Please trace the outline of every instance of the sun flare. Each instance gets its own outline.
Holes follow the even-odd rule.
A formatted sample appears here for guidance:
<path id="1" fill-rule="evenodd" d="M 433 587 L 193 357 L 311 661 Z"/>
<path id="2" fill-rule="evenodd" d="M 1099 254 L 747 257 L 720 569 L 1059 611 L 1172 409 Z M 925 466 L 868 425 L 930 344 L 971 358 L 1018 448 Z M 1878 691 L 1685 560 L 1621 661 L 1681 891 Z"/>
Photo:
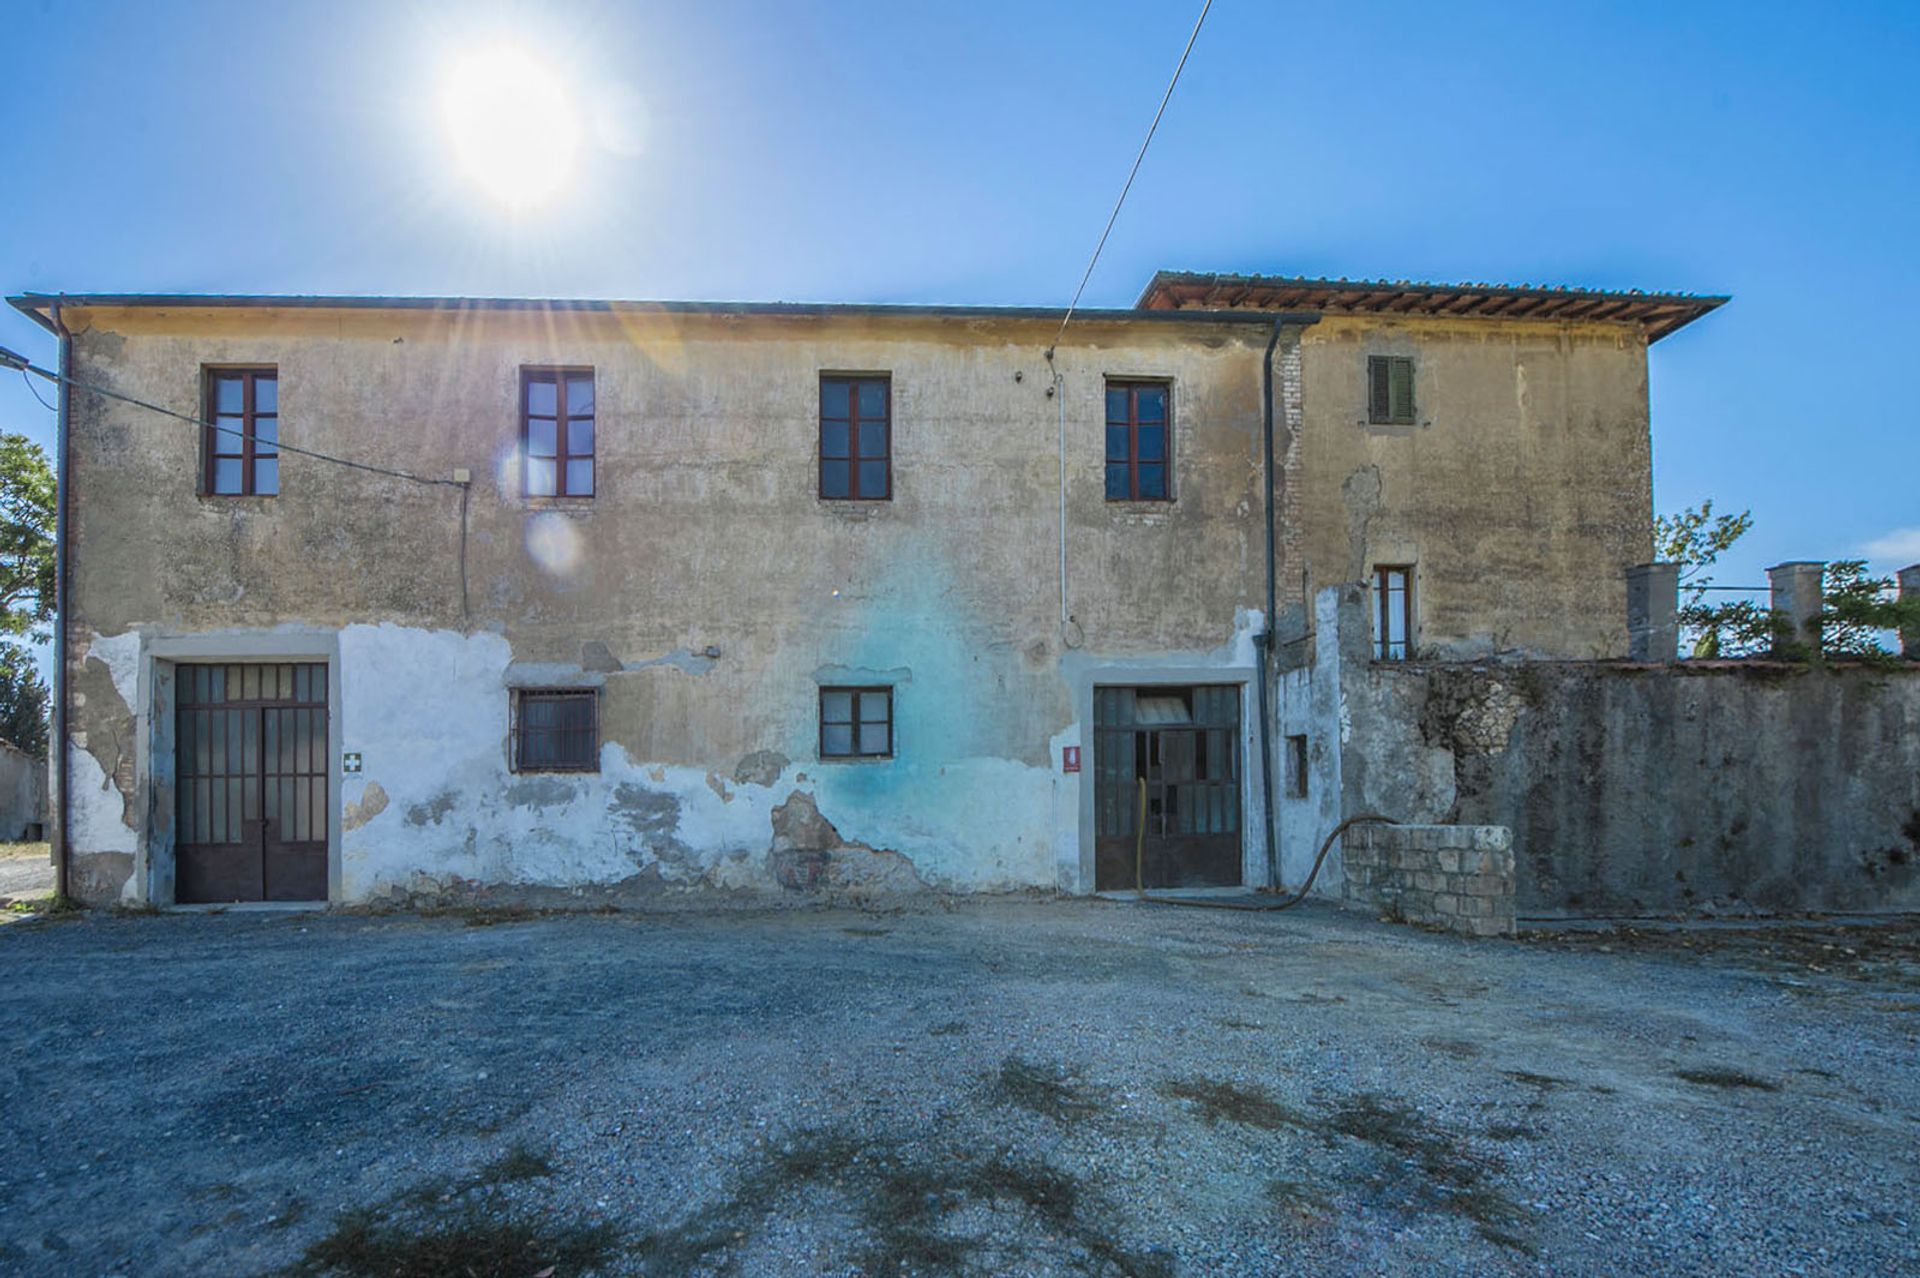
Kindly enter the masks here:
<path id="1" fill-rule="evenodd" d="M 577 114 L 564 82 L 554 69 L 516 47 L 500 46 L 471 53 L 450 67 L 441 89 L 441 109 L 459 168 L 482 189 L 510 210 L 521 211 L 546 203 L 560 193 L 572 178 L 580 131 Z"/>

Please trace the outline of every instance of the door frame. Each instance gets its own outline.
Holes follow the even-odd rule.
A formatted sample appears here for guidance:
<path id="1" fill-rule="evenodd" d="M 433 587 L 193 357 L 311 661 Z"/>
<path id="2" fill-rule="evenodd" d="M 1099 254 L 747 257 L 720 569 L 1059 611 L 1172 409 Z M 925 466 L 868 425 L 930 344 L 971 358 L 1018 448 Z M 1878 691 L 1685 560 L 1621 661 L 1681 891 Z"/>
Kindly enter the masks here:
<path id="1" fill-rule="evenodd" d="M 134 793 L 143 797 L 133 879 L 141 902 L 158 906 L 175 905 L 175 821 L 178 809 L 175 790 L 176 666 L 181 663 L 313 662 L 326 665 L 328 678 L 329 758 L 327 762 L 327 902 L 341 900 L 341 841 L 342 779 L 336 762 L 342 741 L 339 633 L 328 630 L 288 630 L 269 633 L 228 632 L 194 635 L 152 636 L 143 639 L 138 679 L 137 738 Z"/>
<path id="2" fill-rule="evenodd" d="M 1257 854 L 1258 842 L 1250 837 L 1267 820 L 1259 779 L 1256 690 L 1257 666 L 1115 664 L 1090 665 L 1076 673 L 1072 693 L 1084 759 L 1078 781 L 1078 851 L 1077 882 L 1062 885 L 1075 892 L 1089 895 L 1095 891 L 1095 846 L 1096 840 L 1094 748 L 1094 689 L 1099 686 L 1131 686 L 1135 687 L 1213 685 L 1237 686 L 1240 695 L 1241 801 L 1241 881 L 1246 890 L 1270 886 L 1264 857 Z"/>

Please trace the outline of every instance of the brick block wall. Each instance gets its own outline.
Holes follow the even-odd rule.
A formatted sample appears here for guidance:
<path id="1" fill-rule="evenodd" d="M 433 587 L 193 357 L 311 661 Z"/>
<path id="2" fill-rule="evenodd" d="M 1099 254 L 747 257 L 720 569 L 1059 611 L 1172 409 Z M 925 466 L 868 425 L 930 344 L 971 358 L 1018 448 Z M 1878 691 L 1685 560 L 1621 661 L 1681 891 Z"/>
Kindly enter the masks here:
<path id="1" fill-rule="evenodd" d="M 1415 923 L 1439 927 L 1474 936 L 1509 935 L 1515 931 L 1515 863 L 1510 829 L 1500 826 L 1405 825 L 1359 825 L 1342 835 L 1346 903 Z"/>

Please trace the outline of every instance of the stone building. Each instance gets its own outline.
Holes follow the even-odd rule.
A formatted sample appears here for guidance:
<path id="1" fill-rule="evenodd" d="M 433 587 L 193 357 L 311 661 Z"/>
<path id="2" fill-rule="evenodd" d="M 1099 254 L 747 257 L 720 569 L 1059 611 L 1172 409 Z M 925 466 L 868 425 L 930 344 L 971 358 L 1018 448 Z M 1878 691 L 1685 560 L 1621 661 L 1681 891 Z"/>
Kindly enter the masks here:
<path id="1" fill-rule="evenodd" d="M 63 366 L 61 654 L 55 737 L 56 831 L 68 891 L 91 901 L 471 899 L 659 901 L 903 890 L 1100 889 L 1149 886 L 1295 883 L 1340 807 L 1310 784 L 1334 720 L 1308 713 L 1309 683 L 1283 675 L 1313 643 L 1313 600 L 1330 587 L 1364 589 L 1374 657 L 1618 658 L 1627 651 L 1623 570 L 1652 556 L 1647 345 L 1720 304 L 1720 298 L 1482 286 L 1443 287 L 1161 274 L 1132 309 L 1076 312 L 1009 308 L 346 297 L 22 296 L 12 303 L 59 336 Z"/>

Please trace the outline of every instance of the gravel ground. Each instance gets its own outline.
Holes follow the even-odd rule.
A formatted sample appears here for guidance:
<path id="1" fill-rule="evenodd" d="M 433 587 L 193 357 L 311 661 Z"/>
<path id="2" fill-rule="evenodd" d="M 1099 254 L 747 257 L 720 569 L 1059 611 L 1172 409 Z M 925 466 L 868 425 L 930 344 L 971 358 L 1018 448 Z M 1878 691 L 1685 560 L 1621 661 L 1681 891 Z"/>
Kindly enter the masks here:
<path id="1" fill-rule="evenodd" d="M 1709 953 L 1630 935 L 1471 943 L 1321 910 L 1255 915 L 1087 901 L 997 900 L 893 912 L 551 917 L 185 914 L 51 918 L 0 929 L 7 1052 L 0 1059 L 0 1271 L 34 1274 L 655 1274 L 975 1273 L 1201 1275 L 1319 1272 L 1890 1274 L 1920 1271 L 1920 981 L 1914 923 L 1869 933 L 1801 931 L 1807 954 L 1721 934 Z"/>
<path id="2" fill-rule="evenodd" d="M 43 898 L 52 895 L 55 883 L 53 868 L 49 859 L 49 845 L 44 842 L 34 843 L 0 843 L 0 904 L 23 899 Z"/>

